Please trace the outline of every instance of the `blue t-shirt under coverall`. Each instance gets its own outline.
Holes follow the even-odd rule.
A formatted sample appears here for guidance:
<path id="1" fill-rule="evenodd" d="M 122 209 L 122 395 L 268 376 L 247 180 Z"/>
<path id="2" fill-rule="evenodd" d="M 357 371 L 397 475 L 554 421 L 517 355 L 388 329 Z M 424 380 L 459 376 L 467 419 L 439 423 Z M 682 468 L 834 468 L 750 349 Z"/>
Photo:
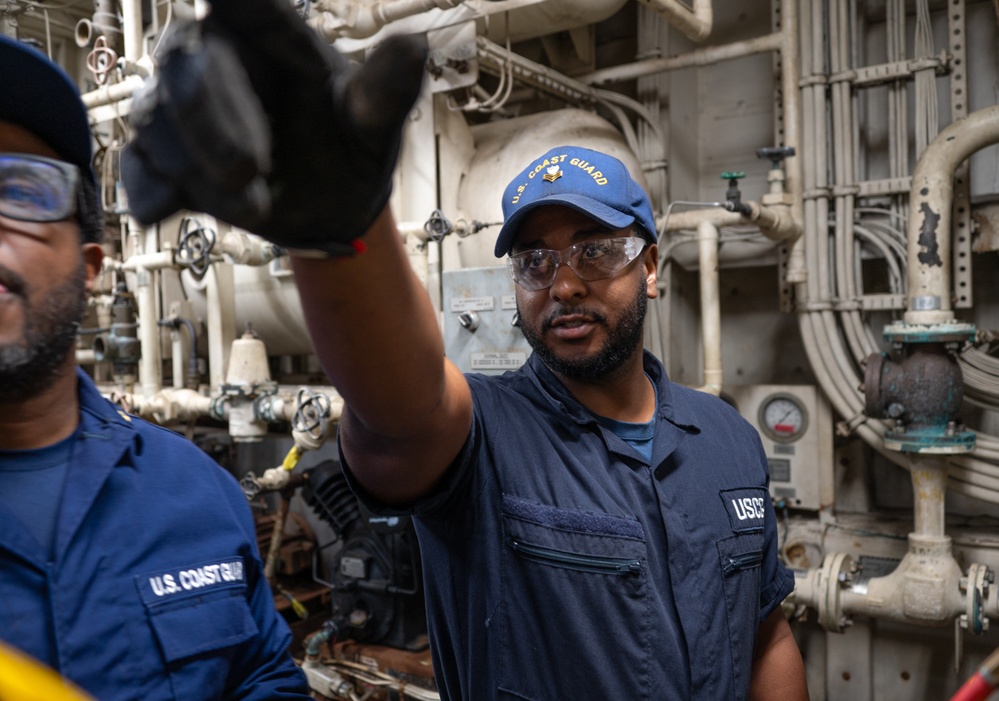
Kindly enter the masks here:
<path id="1" fill-rule="evenodd" d="M 122 413 L 100 395 L 87 376 L 78 371 L 81 424 L 73 444 L 54 536 L 54 556 L 50 562 L 31 533 L 0 502 L 0 638 L 52 667 L 101 701 L 182 701 L 217 699 L 286 701 L 310 699 L 304 676 L 287 653 L 292 634 L 275 610 L 257 549 L 253 517 L 236 480 L 195 446 L 174 433 Z"/>
<path id="2" fill-rule="evenodd" d="M 768 491 L 768 467 L 758 434 L 732 407 L 715 397 L 670 383 L 660 362 L 646 352 L 645 369 L 656 388 L 658 402 L 651 463 L 583 408 L 534 354 L 518 371 L 495 377 L 468 374 L 474 400 L 474 416 L 469 439 L 438 490 L 412 506 L 422 554 L 432 653 L 442 699 L 453 701 L 669 700 L 690 698 L 711 701 L 743 699 L 747 696 L 757 627 L 793 589 L 793 575 L 779 562 L 775 517 Z M 347 477 L 369 507 L 383 511 L 351 478 Z"/>

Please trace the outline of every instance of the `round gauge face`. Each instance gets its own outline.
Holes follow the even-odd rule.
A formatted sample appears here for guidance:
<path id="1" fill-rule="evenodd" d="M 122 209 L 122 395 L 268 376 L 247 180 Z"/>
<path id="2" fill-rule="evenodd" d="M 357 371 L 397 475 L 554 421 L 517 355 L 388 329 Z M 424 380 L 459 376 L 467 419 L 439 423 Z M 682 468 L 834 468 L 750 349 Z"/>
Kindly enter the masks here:
<path id="1" fill-rule="evenodd" d="M 765 434 L 772 439 L 781 442 L 789 442 L 797 440 L 805 431 L 808 419 L 806 411 L 798 399 L 791 394 L 777 393 L 766 398 L 761 406 L 759 414 L 759 423 Z"/>

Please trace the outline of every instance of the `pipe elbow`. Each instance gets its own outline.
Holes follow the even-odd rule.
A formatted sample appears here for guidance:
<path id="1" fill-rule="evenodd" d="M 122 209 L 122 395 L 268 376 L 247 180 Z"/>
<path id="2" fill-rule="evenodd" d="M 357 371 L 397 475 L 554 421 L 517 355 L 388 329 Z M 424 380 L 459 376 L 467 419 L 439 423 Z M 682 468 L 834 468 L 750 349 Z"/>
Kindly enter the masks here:
<path id="1" fill-rule="evenodd" d="M 750 211 L 749 220 L 758 226 L 763 234 L 768 238 L 775 241 L 787 242 L 796 240 L 802 235 L 803 229 L 800 223 L 793 217 L 790 207 L 785 205 L 777 205 L 767 206 L 754 202 L 749 202 Z"/>

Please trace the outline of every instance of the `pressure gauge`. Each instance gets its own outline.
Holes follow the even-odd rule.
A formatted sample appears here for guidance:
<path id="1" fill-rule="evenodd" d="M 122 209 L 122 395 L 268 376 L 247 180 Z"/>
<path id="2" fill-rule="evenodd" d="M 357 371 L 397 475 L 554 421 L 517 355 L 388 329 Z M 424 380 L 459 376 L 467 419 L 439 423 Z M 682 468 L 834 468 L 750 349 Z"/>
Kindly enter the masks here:
<path id="1" fill-rule="evenodd" d="M 806 430 L 808 422 L 808 415 L 800 400 L 793 395 L 786 393 L 773 393 L 764 399 L 760 407 L 758 420 L 761 428 L 768 437 L 779 442 L 792 442 L 798 440 Z"/>

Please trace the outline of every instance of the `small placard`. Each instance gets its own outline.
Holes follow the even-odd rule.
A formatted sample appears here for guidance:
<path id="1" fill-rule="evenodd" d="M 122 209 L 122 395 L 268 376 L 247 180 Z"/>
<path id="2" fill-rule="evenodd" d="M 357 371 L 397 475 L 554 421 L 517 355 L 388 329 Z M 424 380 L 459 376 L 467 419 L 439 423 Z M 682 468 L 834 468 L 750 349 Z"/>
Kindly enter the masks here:
<path id="1" fill-rule="evenodd" d="M 470 353 L 471 365 L 472 370 L 512 370 L 520 367 L 525 363 L 527 354 L 522 352 L 478 352 L 480 353 Z"/>
<path id="2" fill-rule="evenodd" d="M 495 300 L 491 295 L 486 297 L 473 297 L 451 298 L 450 303 L 450 308 L 452 312 L 476 311 L 493 310 L 495 307 Z"/>
<path id="3" fill-rule="evenodd" d="M 791 464 L 790 460 L 777 458 L 768 458 L 771 481 L 782 482 L 791 482 Z"/>
<path id="4" fill-rule="evenodd" d="M 516 295 L 502 295 L 501 298 L 501 310 L 516 310 Z"/>

